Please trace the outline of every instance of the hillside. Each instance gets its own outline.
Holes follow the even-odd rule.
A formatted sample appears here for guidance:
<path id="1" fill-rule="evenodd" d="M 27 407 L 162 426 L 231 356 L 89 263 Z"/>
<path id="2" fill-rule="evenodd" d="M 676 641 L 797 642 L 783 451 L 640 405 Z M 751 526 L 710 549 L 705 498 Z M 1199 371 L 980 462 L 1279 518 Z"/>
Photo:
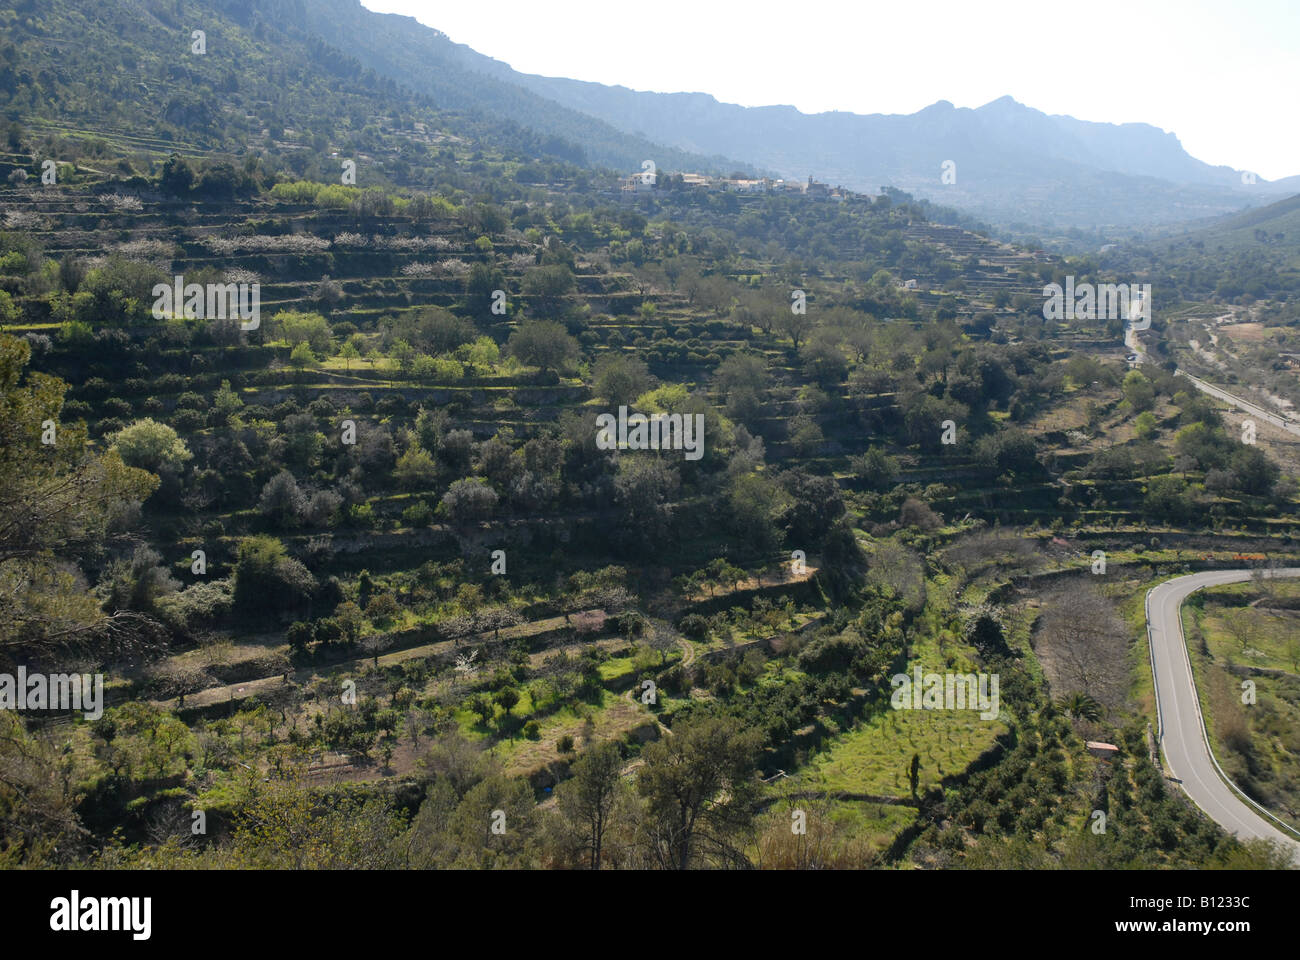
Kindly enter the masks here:
<path id="1" fill-rule="evenodd" d="M 1221 411 L 1157 364 L 1129 369 L 1118 317 L 1045 319 L 1044 284 L 1162 279 L 994 242 L 899 192 L 742 193 L 664 178 L 632 183 L 539 131 L 410 92 L 295 32 L 307 4 L 49 5 L 9 17 L 3 90 L 9 116 L 0 220 L 0 515 L 0 671 L 100 673 L 104 709 L 0 710 L 0 864 L 6 867 L 612 869 L 1275 865 L 1270 852 L 1242 845 L 1170 793 L 1145 744 L 1151 692 L 1139 679 L 1142 595 L 1173 570 L 1295 560 L 1297 488 L 1268 429 L 1247 446 Z M 892 688 L 914 671 L 1001 678 L 1001 700 L 983 709 L 899 709 Z M 227 311 L 226 290 L 257 292 L 257 313 Z M 206 54 L 184 54 L 189 22 L 208 24 Z M 37 50 L 56 41 L 70 44 L 69 65 L 43 64 Z M 1103 765 L 1085 747 L 1100 737 L 1120 747 Z M 1087 829 L 1096 809 L 1114 813 L 1109 837 Z"/>
<path id="2" fill-rule="evenodd" d="M 1212 224 L 1191 232 L 1185 242 L 1217 249 L 1221 247 L 1229 250 L 1248 249 L 1259 251 L 1262 244 L 1268 248 L 1271 256 L 1278 250 L 1300 252 L 1300 194 L 1286 199 L 1221 219 Z"/>
<path id="3" fill-rule="evenodd" d="M 531 154 L 578 163 L 637 169 L 648 154 L 688 169 L 732 170 L 745 164 L 690 155 L 632 137 L 510 85 L 489 80 L 421 47 L 404 60 L 401 24 L 362 9 L 359 4 L 214 2 L 209 4 L 108 0 L 89 15 L 79 4 L 59 1 L 51 4 L 19 3 L 0 13 L 8 26 L 0 55 L 0 84 L 8 95 L 7 117 L 56 136 L 92 119 L 98 139 L 150 156 L 201 150 L 249 159 L 260 154 L 280 154 L 301 174 L 309 157 L 319 164 L 322 150 L 304 150 L 323 139 L 367 151 L 402 148 L 383 175 L 403 181 L 416 147 L 438 139 L 413 135 L 415 122 L 467 140 L 489 133 L 494 150 L 526 149 Z M 418 62 L 424 72 L 400 77 L 371 66 Z M 202 23 L 205 53 L 194 54 L 191 33 Z M 326 37 L 311 25 L 339 26 Z M 436 164 L 436 151 L 418 160 L 427 166 Z M 437 47 L 438 34 L 419 28 Z M 51 48 L 62 52 L 47 68 Z M 377 141 L 376 123 L 387 128 Z M 87 42 L 69 43 L 69 35 Z"/>

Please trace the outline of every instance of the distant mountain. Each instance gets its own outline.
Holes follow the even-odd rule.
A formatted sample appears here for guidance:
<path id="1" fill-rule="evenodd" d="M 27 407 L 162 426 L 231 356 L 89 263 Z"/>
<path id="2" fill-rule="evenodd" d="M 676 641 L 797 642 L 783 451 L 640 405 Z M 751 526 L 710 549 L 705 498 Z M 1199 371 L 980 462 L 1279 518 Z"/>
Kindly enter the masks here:
<path id="1" fill-rule="evenodd" d="M 499 118 L 580 147 L 584 160 L 632 172 L 650 158 L 662 169 L 717 172 L 748 168 L 801 180 L 809 177 L 871 193 L 886 185 L 967 212 L 1012 233 L 1052 235 L 1073 228 L 1110 235 L 1214 217 L 1273 201 L 1298 189 L 1300 176 L 1287 181 L 1242 183 L 1242 171 L 1208 165 L 1187 154 L 1175 135 L 1145 124 L 1106 124 L 1048 115 L 1005 96 L 977 109 L 958 108 L 942 100 L 912 115 L 804 114 L 789 106 L 740 107 L 701 93 L 659 94 L 581 81 L 524 74 L 408 17 L 371 12 L 355 0 L 213 0 L 234 19 L 247 24 L 264 21 L 304 42 L 317 37 L 377 73 L 430 98 L 440 108 Z M 947 160 L 956 178 L 942 182 Z"/>
<path id="2" fill-rule="evenodd" d="M 740 107 L 698 93 L 660 94 L 573 80 L 517 74 L 495 60 L 479 64 L 495 77 L 515 80 L 535 92 L 624 129 L 686 150 L 739 156 L 792 177 L 808 176 L 865 191 L 886 184 L 975 213 L 996 223 L 1032 229 L 1072 227 L 1127 230 L 1218 215 L 1272 200 L 1300 189 L 1300 177 L 1244 184 L 1241 171 L 1208 165 L 1188 155 L 1175 135 L 1146 124 L 1106 124 L 1044 114 L 1005 96 L 977 109 L 958 108 L 942 100 L 912 115 L 860 115 L 841 111 L 806 115 L 789 106 Z M 954 163 L 955 183 L 941 182 L 945 160 Z"/>
<path id="3" fill-rule="evenodd" d="M 287 127 L 313 141 L 340 116 L 360 132 L 375 113 L 403 116 L 425 108 L 460 117 L 451 128 L 481 134 L 526 156 L 545 156 L 632 172 L 649 158 L 661 169 L 718 173 L 742 170 L 831 183 L 873 193 L 886 185 L 977 217 L 1008 233 L 1037 236 L 1050 245 L 1092 243 L 1095 233 L 1109 237 L 1213 218 L 1272 202 L 1300 190 L 1300 177 L 1244 184 L 1240 172 L 1203 163 L 1187 154 L 1175 136 L 1145 124 L 1104 124 L 1045 114 L 1005 97 L 973 110 L 940 101 L 912 115 L 804 114 L 789 106 L 739 107 L 699 93 L 657 94 L 586 82 L 522 74 L 408 17 L 370 12 L 356 0 L 216 0 L 184 4 L 161 0 L 101 0 L 92 14 L 68 13 L 67 21 L 98 31 L 95 45 L 69 48 L 62 39 L 64 3 L 45 4 L 41 18 L 11 14 L 7 23 L 18 42 L 0 46 L 0 98 L 10 116 L 32 120 L 48 110 L 126 135 L 159 137 L 153 148 L 194 146 L 235 153 Z M 225 57 L 176 57 L 181 41 L 200 20 L 210 27 L 216 50 L 224 41 L 238 47 L 249 76 L 236 75 L 236 63 Z M 62 44 L 59 60 L 40 68 L 47 47 Z M 400 163 L 422 163 L 421 152 L 405 155 Z M 36 0 L 23 0 L 22 10 L 37 10 Z M 941 179 L 948 161 L 954 182 Z"/>

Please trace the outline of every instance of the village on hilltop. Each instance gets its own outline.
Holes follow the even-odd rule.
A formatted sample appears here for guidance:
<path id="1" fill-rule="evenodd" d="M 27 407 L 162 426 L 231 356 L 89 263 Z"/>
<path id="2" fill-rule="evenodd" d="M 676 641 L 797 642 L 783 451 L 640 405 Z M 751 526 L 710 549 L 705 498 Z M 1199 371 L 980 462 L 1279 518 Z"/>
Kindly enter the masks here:
<path id="1" fill-rule="evenodd" d="M 817 181 L 810 175 L 806 183 L 798 180 L 775 179 L 767 177 L 755 178 L 720 177 L 696 173 L 683 173 L 659 176 L 654 173 L 637 172 L 621 180 L 621 190 L 624 197 L 631 197 L 658 189 L 672 188 L 677 186 L 751 194 L 798 194 L 829 199 L 834 202 L 843 202 L 852 195 L 852 191 Z"/>

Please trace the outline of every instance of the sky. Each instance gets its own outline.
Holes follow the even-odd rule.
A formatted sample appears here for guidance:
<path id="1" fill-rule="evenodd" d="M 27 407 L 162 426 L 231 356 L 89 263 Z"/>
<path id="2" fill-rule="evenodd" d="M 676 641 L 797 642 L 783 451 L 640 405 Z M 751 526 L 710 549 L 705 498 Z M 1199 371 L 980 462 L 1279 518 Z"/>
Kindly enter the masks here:
<path id="1" fill-rule="evenodd" d="M 870 0 L 720 3 L 661 0 L 645 3 L 590 0 L 543 2 L 442 3 L 429 0 L 360 0 L 369 10 L 405 14 L 521 71 L 662 92 L 703 92 L 740 105 L 790 104 L 806 113 L 835 110 L 863 113 L 912 113 L 940 99 L 973 108 L 1006 95 L 1044 112 L 1103 122 L 1144 122 L 1176 134 L 1189 154 L 1206 162 L 1247 170 L 1269 180 L 1300 174 L 1300 0 L 1124 0 L 1091 0 L 1066 4 L 1045 0 L 993 2 L 929 0 L 885 4 Z"/>

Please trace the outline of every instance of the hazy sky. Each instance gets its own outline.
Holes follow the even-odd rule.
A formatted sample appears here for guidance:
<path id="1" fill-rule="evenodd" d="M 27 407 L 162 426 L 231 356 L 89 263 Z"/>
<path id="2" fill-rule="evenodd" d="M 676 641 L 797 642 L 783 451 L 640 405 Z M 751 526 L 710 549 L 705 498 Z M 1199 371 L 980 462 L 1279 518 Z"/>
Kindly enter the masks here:
<path id="1" fill-rule="evenodd" d="M 1176 134 L 1190 154 L 1206 162 L 1250 170 L 1269 180 L 1300 173 L 1300 0 L 1125 0 L 994 2 L 930 0 L 883 4 L 868 0 L 720 3 L 661 0 L 640 3 L 581 0 L 437 3 L 430 0 L 361 0 L 371 10 L 405 14 L 521 71 L 665 92 L 698 91 L 741 105 L 790 104 L 805 112 L 910 113 L 940 99 L 973 108 L 1006 94 L 1037 109 L 1093 121 L 1149 123 Z"/>

